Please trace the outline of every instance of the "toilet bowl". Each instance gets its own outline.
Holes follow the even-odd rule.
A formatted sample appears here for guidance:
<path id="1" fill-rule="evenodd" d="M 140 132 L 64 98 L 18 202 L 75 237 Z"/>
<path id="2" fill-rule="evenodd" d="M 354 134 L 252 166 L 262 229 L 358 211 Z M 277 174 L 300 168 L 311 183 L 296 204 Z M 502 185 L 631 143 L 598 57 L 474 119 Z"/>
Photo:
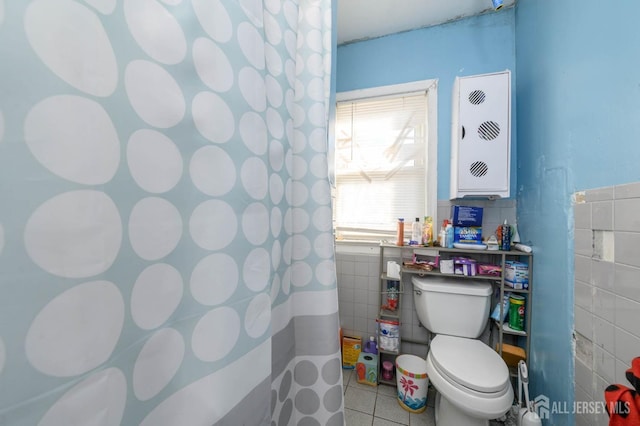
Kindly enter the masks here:
<path id="1" fill-rule="evenodd" d="M 499 418 L 508 412 L 513 402 L 513 395 L 508 368 L 501 356 L 477 338 L 481 335 L 488 321 L 492 290 L 491 283 L 475 280 L 458 280 L 441 277 L 413 277 L 412 281 L 414 288 L 414 300 L 417 314 L 420 321 L 427 329 L 436 335 L 432 340 L 426 360 L 426 369 L 430 382 L 438 392 L 436 399 L 435 412 L 437 426 L 489 426 L 489 420 Z"/>
<path id="2" fill-rule="evenodd" d="M 509 410 L 513 402 L 513 394 L 507 366 L 499 355 L 481 341 L 453 336 L 438 335 L 432 341 L 428 356 L 426 368 L 430 381 L 438 392 L 435 408 L 437 426 L 484 426 L 489 424 L 489 419 L 499 418 Z"/>

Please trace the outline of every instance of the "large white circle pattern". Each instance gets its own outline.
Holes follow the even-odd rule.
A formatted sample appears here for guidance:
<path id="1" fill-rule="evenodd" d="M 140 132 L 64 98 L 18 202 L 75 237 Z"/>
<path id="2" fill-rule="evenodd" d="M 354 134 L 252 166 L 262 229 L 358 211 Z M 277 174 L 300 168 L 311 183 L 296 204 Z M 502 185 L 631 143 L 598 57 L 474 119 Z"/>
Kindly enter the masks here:
<path id="1" fill-rule="evenodd" d="M 133 208 L 129 220 L 129 237 L 132 246 L 137 255 L 146 260 L 156 260 L 166 256 L 175 249 L 182 235 L 182 220 L 178 209 L 172 204 L 164 199 L 156 197 L 150 197 L 140 200 Z"/>
<path id="2" fill-rule="evenodd" d="M 131 296 L 131 317 L 138 327 L 147 330 L 155 329 L 167 321 L 181 302 L 183 295 L 183 281 L 179 271 L 172 266 L 164 263 L 150 265 L 142 271 L 134 284 Z"/>
<path id="3" fill-rule="evenodd" d="M 275 271 L 277 271 L 280 264 L 282 252 L 282 249 L 280 241 L 276 239 L 273 243 L 271 251 L 271 255 L 272 269 Z"/>
<path id="4" fill-rule="evenodd" d="M 327 178 L 328 173 L 328 169 L 327 158 L 324 154 L 318 154 L 314 155 L 309 164 L 310 171 L 313 175 L 315 177 L 319 179 L 323 179 Z"/>
<path id="5" fill-rule="evenodd" d="M 335 284 L 336 280 L 336 271 L 334 262 L 331 260 L 324 260 L 317 264 L 315 274 L 316 278 L 320 284 L 326 286 L 330 286 Z"/>
<path id="6" fill-rule="evenodd" d="M 235 131 L 235 119 L 232 111 L 225 101 L 221 97 L 214 93 L 210 92 L 200 92 L 194 98 L 192 104 L 192 113 L 195 126 L 202 136 L 211 141 L 217 143 L 225 143 L 232 137 Z"/>
<path id="7" fill-rule="evenodd" d="M 241 173 L 241 180 L 244 188 L 253 199 L 260 200 L 264 199 L 266 196 L 268 188 L 268 171 L 266 166 L 260 157 L 250 157 L 242 164 Z"/>
<path id="8" fill-rule="evenodd" d="M 262 245 L 266 240 L 269 233 L 269 213 L 264 203 L 251 203 L 244 211 L 242 217 L 242 226 L 245 236 L 250 243 L 254 245 Z"/>
<path id="9" fill-rule="evenodd" d="M 328 259 L 332 257 L 334 252 L 334 243 L 333 236 L 329 233 L 323 233 L 318 235 L 314 241 L 314 251 L 319 257 L 324 259 Z"/>
<path id="10" fill-rule="evenodd" d="M 270 295 L 271 303 L 273 304 L 276 300 L 279 293 L 280 292 L 281 282 L 280 278 L 278 274 L 275 274 L 273 278 L 270 291 Z"/>
<path id="11" fill-rule="evenodd" d="M 255 338 L 261 337 L 268 329 L 271 323 L 271 301 L 270 296 L 266 293 L 260 293 L 253 298 L 249 304 L 245 313 L 244 326 L 246 332 L 250 337 Z"/>
<path id="12" fill-rule="evenodd" d="M 272 107 L 277 108 L 281 106 L 283 101 L 284 95 L 282 89 L 277 80 L 273 77 L 268 74 L 265 78 L 265 83 L 266 89 L 267 99 L 269 103 Z"/>
<path id="13" fill-rule="evenodd" d="M 238 314 L 235 310 L 229 307 L 220 307 L 212 310 L 203 316 L 196 325 L 193 331 L 191 345 L 195 356 L 201 360 L 207 362 L 213 362 L 222 359 L 232 351 L 238 340 L 241 326 Z"/>
<path id="14" fill-rule="evenodd" d="M 256 155 L 261 155 L 265 153 L 267 149 L 267 127 L 263 118 L 258 114 L 252 111 L 248 111 L 241 116 L 239 127 L 240 135 L 245 145 L 250 151 Z"/>
<path id="15" fill-rule="evenodd" d="M 311 191 L 313 200 L 319 205 L 326 205 L 330 204 L 331 198 L 330 189 L 328 181 L 324 180 L 319 180 L 314 184 L 312 186 Z"/>
<path id="16" fill-rule="evenodd" d="M 269 187 L 270 197 L 271 201 L 275 204 L 279 204 L 284 196 L 284 185 L 280 176 L 280 175 L 274 173 L 271 176 L 269 183 Z"/>
<path id="17" fill-rule="evenodd" d="M 252 250 L 245 260 L 243 267 L 243 279 L 246 286 L 251 290 L 255 292 L 261 292 L 268 284 L 271 271 L 270 265 L 271 263 L 269 252 L 261 247 Z"/>
<path id="18" fill-rule="evenodd" d="M 191 216 L 189 225 L 191 237 L 196 244 L 202 248 L 208 250 L 218 250 L 227 247 L 233 240 L 236 236 L 237 230 L 237 223 L 236 214 L 231 206 L 224 201 L 216 200 L 207 200 L 196 207 Z"/>
<path id="19" fill-rule="evenodd" d="M 204 305 L 215 306 L 223 303 L 229 299 L 238 287 L 239 274 L 237 262 L 230 256 L 223 253 L 215 253 L 204 258 L 195 266 L 191 276 L 190 283 L 191 293 L 195 300 Z"/>
<path id="20" fill-rule="evenodd" d="M 280 12 L 281 8 L 281 0 L 264 0 L 264 4 L 268 11 L 272 13 L 273 14 L 277 14 Z"/>
<path id="21" fill-rule="evenodd" d="M 304 287 L 310 283 L 313 275 L 310 265 L 306 262 L 297 261 L 292 265 L 291 278 L 291 284 L 297 287 Z"/>
<path id="22" fill-rule="evenodd" d="M 116 0 L 83 0 L 88 4 L 92 6 L 96 9 L 101 13 L 107 15 L 113 13 L 116 6 Z"/>
<path id="23" fill-rule="evenodd" d="M 285 153 L 284 151 L 284 147 L 280 141 L 274 140 L 270 143 L 269 152 L 269 158 L 271 167 L 277 172 L 281 170 L 283 166 L 284 162 Z"/>
<path id="24" fill-rule="evenodd" d="M 91 185 L 103 184 L 109 181 L 117 171 L 120 159 L 120 145 L 116 130 L 108 114 L 100 104 L 92 100 L 76 96 L 63 95 L 48 98 L 35 105 L 27 114 L 24 125 L 24 134 L 25 142 L 36 159 L 51 172 L 63 178 L 77 183 Z"/>
<path id="25" fill-rule="evenodd" d="M 308 170 L 308 166 L 306 160 L 302 156 L 298 155 L 293 155 L 292 157 L 291 178 L 297 180 L 302 180 L 306 175 Z"/>
<path id="26" fill-rule="evenodd" d="M 127 387 L 126 379 L 122 371 L 116 368 L 109 368 L 91 375 L 70 389 L 49 409 L 37 426 L 83 425 L 120 426 L 126 403 Z M 100 416 L 96 417 L 98 412 Z"/>
<path id="27" fill-rule="evenodd" d="M 305 235 L 297 234 L 292 235 L 292 247 L 296 247 L 292 252 L 292 260 L 304 260 L 310 255 L 311 251 L 311 243 Z"/>
<path id="28" fill-rule="evenodd" d="M 247 16 L 256 27 L 261 28 L 263 25 L 263 11 L 262 0 L 240 0 L 239 2 L 243 10 Z"/>
<path id="29" fill-rule="evenodd" d="M 271 216 L 270 227 L 273 238 L 278 238 L 282 229 L 283 219 L 281 210 L 277 207 L 274 207 L 271 212 Z"/>
<path id="30" fill-rule="evenodd" d="M 283 69 L 283 65 L 282 60 L 277 51 L 274 47 L 267 43 L 264 47 L 265 49 L 265 61 L 268 72 L 273 76 L 278 76 L 282 73 Z"/>
<path id="31" fill-rule="evenodd" d="M 147 340 L 141 350 L 135 362 L 132 377 L 132 385 L 134 393 L 137 399 L 143 401 L 149 400 L 158 394 L 172 380 L 179 368 L 184 358 L 185 346 L 184 340 L 181 334 L 177 331 L 171 328 L 167 328 L 158 331 Z"/>
<path id="32" fill-rule="evenodd" d="M 52 72 L 64 81 L 80 91 L 96 96 L 106 97 L 112 94 L 116 88 L 118 79 L 118 69 L 114 52 L 107 34 L 98 16 L 87 7 L 72 0 L 61 0 L 54 2 L 46 0 L 34 0 L 26 9 L 24 22 L 26 34 L 29 42 L 37 55 Z"/>
<path id="33" fill-rule="evenodd" d="M 183 170 L 183 160 L 179 150 L 172 140 L 165 135 L 157 131 L 148 129 L 142 129 L 133 133 L 129 139 L 127 147 L 127 163 L 132 176 L 138 185 L 144 190 L 151 193 L 163 193 L 172 189 L 180 180 Z"/>
<path id="34" fill-rule="evenodd" d="M 266 90 L 264 78 L 255 68 L 245 67 L 239 71 L 238 83 L 241 94 L 250 107 L 259 112 L 265 111 L 266 106 Z"/>
<path id="35" fill-rule="evenodd" d="M 177 64 L 185 58 L 187 51 L 187 43 L 183 30 L 174 16 L 163 6 L 155 0 L 124 0 L 124 13 L 130 32 L 140 47 L 153 59 L 164 64 Z"/>
<path id="36" fill-rule="evenodd" d="M 308 229 L 310 221 L 309 214 L 305 209 L 299 208 L 293 208 L 287 212 L 287 217 L 290 213 L 290 217 L 293 224 L 292 227 L 292 233 L 304 233 Z M 289 217 L 284 219 L 289 222 Z"/>
<path id="37" fill-rule="evenodd" d="M 90 190 L 80 190 L 60 194 L 50 199 L 39 206 L 27 221 L 24 234 L 25 248 L 31 259 L 43 269 L 52 274 L 67 278 L 81 278 L 90 277 L 104 272 L 111 266 L 119 252 L 122 238 L 122 225 L 119 211 L 112 199 L 103 192 Z"/>
<path id="38" fill-rule="evenodd" d="M 327 206 L 320 206 L 314 211 L 312 221 L 314 226 L 318 231 L 323 232 L 329 232 L 332 227 L 332 212 L 331 207 Z"/>
<path id="39" fill-rule="evenodd" d="M 192 0 L 192 5 L 200 24 L 206 33 L 214 40 L 221 43 L 225 43 L 231 39 L 233 32 L 232 23 L 230 17 L 220 0 Z"/>
<path id="40" fill-rule="evenodd" d="M 237 37 L 240 48 L 245 57 L 252 66 L 258 69 L 264 69 L 265 64 L 264 49 L 264 40 L 256 28 L 252 25 L 246 22 L 242 22 L 238 27 L 237 32 Z"/>
<path id="41" fill-rule="evenodd" d="M 268 108 L 266 113 L 267 117 L 267 122 L 269 131 L 273 137 L 279 139 L 283 137 L 284 133 L 284 124 L 281 116 L 279 112 L 272 108 Z"/>
<path id="42" fill-rule="evenodd" d="M 309 143 L 312 149 L 320 153 L 326 153 L 327 149 L 327 143 L 325 130 L 321 128 L 317 128 L 312 131 L 309 136 Z"/>
<path id="43" fill-rule="evenodd" d="M 225 52 L 212 41 L 204 36 L 195 40 L 193 44 L 193 59 L 195 68 L 198 75 L 202 82 L 210 88 L 218 92 L 225 92 L 232 88 L 234 81 L 234 75 L 232 66 Z"/>
<path id="44" fill-rule="evenodd" d="M 31 324 L 26 336 L 25 347 L 26 356 L 32 366 L 42 373 L 57 377 L 69 377 L 79 375 L 99 366 L 109 358 L 120 336 L 124 321 L 124 303 L 120 291 L 113 283 L 106 281 L 94 281 L 81 284 L 71 288 L 55 297 L 39 312 Z"/>
<path id="45" fill-rule="evenodd" d="M 197 150 L 192 157 L 190 164 L 190 176 L 195 186 L 202 192 L 211 196 L 220 196 L 228 193 L 234 187 L 236 180 L 236 172 L 235 165 L 232 158 L 222 149 L 216 146 L 206 146 Z"/>
<path id="46" fill-rule="evenodd" d="M 182 120 L 186 111 L 186 106 L 184 96 L 180 87 L 170 73 L 160 66 L 150 61 L 136 60 L 128 64 L 125 71 L 125 88 L 130 102 L 133 108 L 143 121 L 152 126 L 160 128 L 169 128 L 174 126 Z"/>
<path id="47" fill-rule="evenodd" d="M 269 13 L 264 13 L 264 25 L 265 35 L 269 43 L 273 45 L 277 45 L 281 42 L 282 38 L 282 33 L 279 25 L 277 21 L 274 16 Z"/>

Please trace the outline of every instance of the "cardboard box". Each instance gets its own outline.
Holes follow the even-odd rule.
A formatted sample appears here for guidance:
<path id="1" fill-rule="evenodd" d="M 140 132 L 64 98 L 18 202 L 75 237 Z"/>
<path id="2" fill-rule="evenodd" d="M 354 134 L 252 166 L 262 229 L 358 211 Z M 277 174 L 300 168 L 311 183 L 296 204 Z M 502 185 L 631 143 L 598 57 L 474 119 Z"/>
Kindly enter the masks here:
<path id="1" fill-rule="evenodd" d="M 348 369 L 354 369 L 355 367 L 362 349 L 362 341 L 361 337 L 357 336 L 352 336 L 344 335 L 342 339 L 342 364 L 343 368 Z"/>
<path id="2" fill-rule="evenodd" d="M 472 227 L 462 227 L 454 226 L 454 243 L 481 244 L 482 242 L 482 228 L 474 226 Z"/>
<path id="3" fill-rule="evenodd" d="M 505 261 L 505 269 L 504 273 L 505 277 L 505 285 L 515 289 L 528 289 L 529 283 L 529 269 L 527 264 L 521 262 L 513 261 Z"/>
<path id="4" fill-rule="evenodd" d="M 479 207 L 474 207 L 453 205 L 452 208 L 452 213 L 451 215 L 454 227 L 482 227 L 483 208 Z"/>

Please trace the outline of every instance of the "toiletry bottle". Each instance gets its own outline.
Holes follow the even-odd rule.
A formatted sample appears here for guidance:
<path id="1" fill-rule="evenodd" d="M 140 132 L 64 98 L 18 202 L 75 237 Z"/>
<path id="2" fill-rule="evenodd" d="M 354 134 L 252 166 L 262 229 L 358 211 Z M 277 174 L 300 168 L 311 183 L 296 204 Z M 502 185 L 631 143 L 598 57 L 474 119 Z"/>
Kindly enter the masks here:
<path id="1" fill-rule="evenodd" d="M 449 221 L 445 219 L 439 232 L 438 237 L 438 242 L 441 248 L 442 247 L 446 247 L 446 227 L 448 222 Z"/>
<path id="2" fill-rule="evenodd" d="M 431 246 L 433 243 L 433 221 L 431 216 L 425 216 L 425 221 L 423 226 L 422 241 L 422 245 L 427 246 Z"/>
<path id="3" fill-rule="evenodd" d="M 403 217 L 398 219 L 397 228 L 397 238 L 396 245 L 401 246 L 405 245 L 404 244 L 404 221 Z"/>
<path id="4" fill-rule="evenodd" d="M 446 247 L 449 248 L 453 248 L 454 246 L 454 231 L 451 223 L 448 223 L 446 227 Z"/>
<path id="5" fill-rule="evenodd" d="M 506 251 L 510 251 L 511 247 L 510 241 L 511 235 L 511 229 L 507 222 L 506 218 L 501 228 L 501 250 Z"/>
<path id="6" fill-rule="evenodd" d="M 416 216 L 415 221 L 412 225 L 411 239 L 410 240 L 409 245 L 420 245 L 421 239 L 422 230 L 422 226 L 418 217 L 417 218 Z"/>

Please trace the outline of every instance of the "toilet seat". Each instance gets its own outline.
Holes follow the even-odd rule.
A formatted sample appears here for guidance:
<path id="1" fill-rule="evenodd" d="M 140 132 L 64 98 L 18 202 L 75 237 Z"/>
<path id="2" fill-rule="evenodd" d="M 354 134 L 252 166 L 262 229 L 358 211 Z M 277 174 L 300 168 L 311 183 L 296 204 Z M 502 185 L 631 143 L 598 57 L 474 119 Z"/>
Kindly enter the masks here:
<path id="1" fill-rule="evenodd" d="M 431 343 L 430 353 L 434 366 L 441 374 L 462 387 L 482 393 L 494 393 L 503 391 L 510 382 L 508 369 L 504 361 L 496 352 L 479 340 L 443 335 L 437 335 Z"/>
<path id="2" fill-rule="evenodd" d="M 513 391 L 509 377 L 508 369 L 500 356 L 479 340 L 443 335 L 438 335 L 432 340 L 430 349 L 426 359 L 427 363 L 426 369 L 430 382 L 448 403 L 467 415 L 477 419 L 495 419 L 505 414 L 513 404 Z M 487 375 L 485 371 L 493 372 L 496 376 Z"/>

